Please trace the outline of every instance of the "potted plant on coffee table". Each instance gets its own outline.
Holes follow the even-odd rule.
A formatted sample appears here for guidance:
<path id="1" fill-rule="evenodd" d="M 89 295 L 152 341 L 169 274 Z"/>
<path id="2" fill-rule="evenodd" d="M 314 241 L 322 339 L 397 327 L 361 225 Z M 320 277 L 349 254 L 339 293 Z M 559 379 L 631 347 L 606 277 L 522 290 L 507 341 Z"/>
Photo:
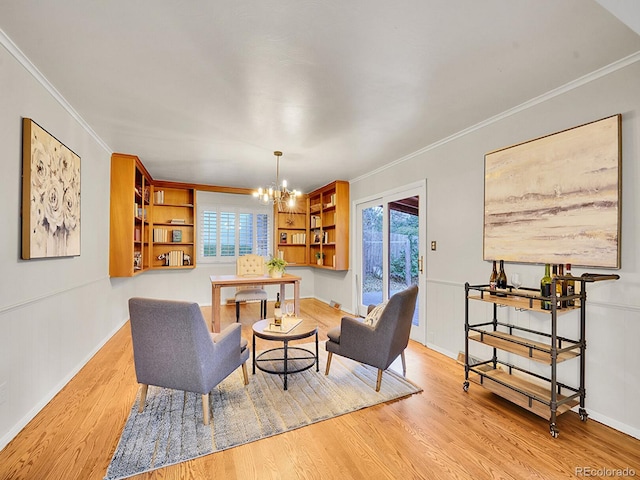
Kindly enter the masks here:
<path id="1" fill-rule="evenodd" d="M 276 278 L 281 278 L 285 270 L 287 263 L 284 259 L 277 257 L 272 257 L 266 263 L 267 268 L 271 277 Z"/>

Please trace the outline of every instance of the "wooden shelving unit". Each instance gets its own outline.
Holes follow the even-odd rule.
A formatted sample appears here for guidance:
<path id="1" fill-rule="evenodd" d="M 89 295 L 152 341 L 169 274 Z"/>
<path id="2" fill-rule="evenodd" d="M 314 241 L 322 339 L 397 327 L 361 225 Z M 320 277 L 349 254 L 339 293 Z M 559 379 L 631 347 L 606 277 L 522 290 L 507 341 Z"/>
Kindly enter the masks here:
<path id="1" fill-rule="evenodd" d="M 311 266 L 317 268 L 332 270 L 349 270 L 349 184 L 345 181 L 335 181 L 311 193 L 292 211 L 280 211 L 274 206 L 275 227 L 274 232 L 274 240 L 275 250 L 282 253 L 289 266 Z M 322 263 L 318 262 L 317 255 L 321 255 Z"/>
<path id="2" fill-rule="evenodd" d="M 111 161 L 110 235 L 109 258 L 109 274 L 113 277 L 130 277 L 151 269 L 179 269 L 195 267 L 196 242 L 195 217 L 195 190 L 192 186 L 170 182 L 155 182 L 136 155 L 113 153 Z M 173 251 L 182 253 L 169 255 L 174 265 L 166 266 L 165 261 L 157 258 L 162 254 Z M 154 228 L 167 231 L 165 238 L 154 237 Z M 163 202 L 153 201 L 159 191 L 163 191 Z M 180 241 L 174 241 L 173 231 L 179 231 Z M 180 219 L 185 221 L 179 224 L 172 223 L 171 219 Z"/>
<path id="3" fill-rule="evenodd" d="M 540 416 L 549 418 L 550 434 L 555 438 L 560 434 L 556 424 L 557 416 L 579 405 L 580 420 L 586 421 L 588 417 L 585 407 L 585 347 L 587 284 L 598 281 L 619 279 L 619 275 L 604 275 L 586 274 L 581 277 L 563 276 L 553 278 L 550 297 L 542 297 L 537 290 L 508 288 L 492 294 L 488 285 L 465 285 L 465 378 L 463 389 L 468 392 L 470 382 L 478 384 L 492 392 Z M 550 317 L 549 331 L 540 331 L 513 324 L 498 321 L 498 306 L 506 306 L 525 311 L 541 312 Z M 573 339 L 558 335 L 558 316 L 573 311 L 579 313 L 579 338 Z M 469 316 L 469 301 L 489 302 L 493 307 L 493 318 L 490 322 L 471 323 Z M 575 359 L 579 359 L 578 380 L 574 386 L 559 382 L 557 375 L 557 364 Z M 548 365 L 550 369 L 550 376 L 544 376 L 505 360 L 504 352 Z M 571 280 L 581 284 L 579 295 L 556 296 L 556 281 Z M 491 357 L 471 360 L 469 341 L 480 343 L 493 349 Z M 541 310 L 540 305 L 543 300 L 551 302 L 552 310 Z M 577 306 L 558 308 L 572 299 Z M 470 295 L 471 290 L 478 294 Z"/>
<path id="4" fill-rule="evenodd" d="M 309 231 L 308 235 L 309 251 L 309 262 L 311 266 L 334 270 L 349 270 L 349 184 L 345 181 L 335 181 L 309 194 Z M 322 262 L 317 262 L 319 257 Z"/>
<path id="5" fill-rule="evenodd" d="M 109 271 L 111 276 L 118 277 L 134 276 L 149 269 L 149 225 L 148 220 L 150 201 L 151 178 L 137 156 L 115 153 L 112 155 L 111 172 Z"/>
<path id="6" fill-rule="evenodd" d="M 151 253 L 150 264 L 152 269 L 172 269 L 195 268 L 196 206 L 195 201 L 196 197 L 195 188 L 179 187 L 169 182 L 153 184 L 150 230 L 151 234 Z"/>
<path id="7" fill-rule="evenodd" d="M 274 243 L 278 252 L 282 252 L 283 257 L 289 266 L 304 266 L 308 265 L 308 227 L 307 223 L 308 215 L 308 197 L 298 198 L 296 206 L 292 209 L 282 212 L 278 210 L 277 206 L 274 207 L 275 228 L 274 229 Z"/>

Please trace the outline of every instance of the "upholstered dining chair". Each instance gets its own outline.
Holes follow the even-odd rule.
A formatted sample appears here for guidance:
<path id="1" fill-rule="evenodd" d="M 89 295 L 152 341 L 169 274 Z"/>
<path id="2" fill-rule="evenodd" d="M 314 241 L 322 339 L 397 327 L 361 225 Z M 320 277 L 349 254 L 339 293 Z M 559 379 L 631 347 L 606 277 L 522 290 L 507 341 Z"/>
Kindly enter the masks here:
<path id="1" fill-rule="evenodd" d="M 368 316 L 364 320 L 352 318 L 347 316 L 343 317 L 340 325 L 329 330 L 327 334 L 329 338 L 325 345 L 328 355 L 325 375 L 329 374 L 332 357 L 334 353 L 377 368 L 378 372 L 376 386 L 376 391 L 380 390 L 383 371 L 387 369 L 397 357 L 401 355 L 403 370 L 403 376 L 406 376 L 406 364 L 404 352 L 408 344 L 417 296 L 418 287 L 414 285 L 392 296 L 387 303 L 374 308 L 370 305 Z"/>
<path id="2" fill-rule="evenodd" d="M 260 287 L 238 287 L 235 295 L 236 317 L 236 322 L 239 322 L 240 316 L 240 302 L 260 300 L 260 319 L 266 318 L 267 310 L 267 302 L 268 296 L 266 290 Z M 261 276 L 265 275 L 265 262 L 262 256 L 255 254 L 246 254 L 248 255 L 239 256 L 236 263 L 236 275 L 248 277 L 253 276 Z"/>
<path id="3" fill-rule="evenodd" d="M 213 388 L 242 365 L 244 384 L 248 384 L 246 362 L 249 356 L 248 342 L 241 337 L 241 326 L 233 323 L 218 334 L 209 333 L 198 303 L 152 299 L 135 297 L 129 300 L 129 310 L 137 381 L 142 385 L 139 407 L 139 412 L 143 412 L 149 385 L 186 391 L 202 394 L 203 424 L 209 424 L 209 394 Z"/>

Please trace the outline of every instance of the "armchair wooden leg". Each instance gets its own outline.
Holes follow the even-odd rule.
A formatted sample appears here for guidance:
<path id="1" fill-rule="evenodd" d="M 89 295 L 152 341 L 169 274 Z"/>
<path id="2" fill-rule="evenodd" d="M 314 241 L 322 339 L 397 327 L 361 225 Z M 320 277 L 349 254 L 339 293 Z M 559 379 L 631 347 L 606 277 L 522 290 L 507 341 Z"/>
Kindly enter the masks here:
<path id="1" fill-rule="evenodd" d="M 327 362 L 326 367 L 325 375 L 327 375 L 329 374 L 332 357 L 332 352 L 328 352 Z"/>
<path id="2" fill-rule="evenodd" d="M 403 350 L 401 354 L 402 365 L 403 371 L 403 376 L 406 377 L 406 366 L 405 351 Z"/>
<path id="3" fill-rule="evenodd" d="M 381 383 L 383 371 L 382 369 L 378 369 L 377 379 L 376 386 L 376 392 L 379 392 L 380 390 Z"/>
<path id="4" fill-rule="evenodd" d="M 209 425 L 209 394 L 203 394 L 202 397 L 202 402 L 204 425 Z"/>
<path id="5" fill-rule="evenodd" d="M 141 384 L 140 399 L 138 413 L 142 412 L 145 406 L 147 393 L 148 389 L 148 385 L 147 384 Z"/>
<path id="6" fill-rule="evenodd" d="M 244 385 L 248 385 L 249 383 L 247 369 L 246 362 L 245 361 L 242 365 L 242 368 L 244 380 Z"/>

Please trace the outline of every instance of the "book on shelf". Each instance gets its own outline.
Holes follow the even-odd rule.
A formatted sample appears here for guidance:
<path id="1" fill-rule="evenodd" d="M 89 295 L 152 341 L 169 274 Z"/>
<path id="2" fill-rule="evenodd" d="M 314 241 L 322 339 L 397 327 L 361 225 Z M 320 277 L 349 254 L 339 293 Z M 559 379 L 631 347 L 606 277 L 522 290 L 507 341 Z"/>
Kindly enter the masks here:
<path id="1" fill-rule="evenodd" d="M 172 241 L 175 242 L 182 242 L 182 231 L 180 230 L 172 230 Z"/>
<path id="2" fill-rule="evenodd" d="M 181 250 L 172 250 L 167 253 L 168 259 L 168 266 L 183 266 L 184 262 L 184 252 Z"/>
<path id="3" fill-rule="evenodd" d="M 320 228 L 322 225 L 321 217 L 318 215 L 311 215 L 310 220 L 310 228 Z"/>
<path id="4" fill-rule="evenodd" d="M 290 235 L 291 244 L 305 244 L 306 242 L 306 233 L 295 233 Z M 281 242 L 284 243 L 286 242 Z"/>
<path id="5" fill-rule="evenodd" d="M 134 215 L 138 218 L 144 220 L 146 220 L 147 216 L 147 209 L 142 207 L 138 203 L 134 203 Z"/>
<path id="6" fill-rule="evenodd" d="M 173 219 L 171 219 L 170 222 L 172 224 L 184 224 L 186 223 L 185 219 L 175 218 Z"/>
<path id="7" fill-rule="evenodd" d="M 159 227 L 155 227 L 153 230 L 153 241 L 162 243 L 168 241 L 168 234 L 167 229 Z"/>
<path id="8" fill-rule="evenodd" d="M 162 190 L 155 190 L 154 193 L 154 204 L 164 204 L 164 191 Z"/>

